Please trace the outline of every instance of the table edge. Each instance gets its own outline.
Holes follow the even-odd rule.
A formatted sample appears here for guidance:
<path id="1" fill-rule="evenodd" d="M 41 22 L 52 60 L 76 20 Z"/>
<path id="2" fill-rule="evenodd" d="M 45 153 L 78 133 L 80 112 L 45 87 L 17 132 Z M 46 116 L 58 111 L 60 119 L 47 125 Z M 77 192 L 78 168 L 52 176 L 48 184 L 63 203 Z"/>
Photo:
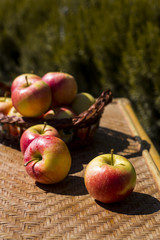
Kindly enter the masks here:
<path id="1" fill-rule="evenodd" d="M 125 98 L 120 98 L 116 99 L 124 115 L 133 134 L 137 139 L 139 143 L 140 146 L 143 139 L 143 141 L 145 141 L 150 144 L 150 149 L 142 148 L 142 155 L 144 158 L 155 181 L 159 190 L 160 190 L 160 156 L 158 152 L 153 143 L 139 121 L 132 107 L 132 105 L 129 99 Z"/>

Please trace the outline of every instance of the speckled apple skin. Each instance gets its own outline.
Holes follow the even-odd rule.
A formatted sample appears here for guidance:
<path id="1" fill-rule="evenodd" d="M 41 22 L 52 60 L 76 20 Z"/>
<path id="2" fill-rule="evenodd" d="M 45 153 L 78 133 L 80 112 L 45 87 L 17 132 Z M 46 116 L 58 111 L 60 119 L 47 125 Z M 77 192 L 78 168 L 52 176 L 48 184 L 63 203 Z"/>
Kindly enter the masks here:
<path id="1" fill-rule="evenodd" d="M 55 107 L 61 105 L 67 105 L 71 103 L 75 97 L 77 93 L 77 84 L 73 76 L 69 74 L 60 72 L 48 72 L 50 73 L 46 73 L 42 78 L 42 80 L 46 82 L 50 87 L 52 92 L 52 106 Z"/>
<path id="2" fill-rule="evenodd" d="M 20 148 L 22 153 L 24 154 L 26 150 L 26 149 L 29 145 L 34 139 L 40 137 L 38 136 L 43 136 L 48 135 L 58 137 L 60 138 L 60 136 L 57 130 L 53 127 L 49 125 L 46 125 L 44 130 L 44 124 L 38 124 L 36 125 L 35 125 L 25 130 L 22 135 L 20 139 Z"/>
<path id="3" fill-rule="evenodd" d="M 85 180 L 85 185 L 90 195 L 95 199 L 101 202 L 106 203 L 111 203 L 121 201 L 128 197 L 132 192 L 135 186 L 136 182 L 136 173 L 134 168 L 130 161 L 129 161 L 124 157 L 117 155 L 113 154 L 113 165 L 111 165 L 111 154 L 104 154 L 95 158 L 87 165 L 84 178 Z"/>
<path id="4" fill-rule="evenodd" d="M 25 117 L 38 117 L 45 113 L 49 108 L 51 104 L 52 99 L 50 87 L 43 81 L 41 80 L 42 81 L 37 81 L 27 87 L 26 84 L 24 84 L 14 89 L 14 90 L 11 95 L 13 105 L 17 111 L 23 115 Z"/>
<path id="5" fill-rule="evenodd" d="M 71 166 L 71 156 L 69 151 L 65 143 L 59 138 L 52 136 L 41 136 L 33 140 L 26 150 L 24 156 L 24 164 L 32 159 L 36 159 L 29 163 L 28 164 L 25 168 L 28 174 L 34 179 L 38 182 L 46 184 L 52 184 L 57 183 L 61 181 L 67 176 Z M 37 158 L 40 161 L 36 161 Z"/>

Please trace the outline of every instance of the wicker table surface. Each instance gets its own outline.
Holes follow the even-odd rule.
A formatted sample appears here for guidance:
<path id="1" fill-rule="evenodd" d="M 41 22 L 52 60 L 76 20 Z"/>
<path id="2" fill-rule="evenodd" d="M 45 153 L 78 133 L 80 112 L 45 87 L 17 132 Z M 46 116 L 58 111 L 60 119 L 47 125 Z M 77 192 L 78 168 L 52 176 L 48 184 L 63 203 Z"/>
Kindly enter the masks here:
<path id="1" fill-rule="evenodd" d="M 81 239 L 79 240 L 88 239 L 110 239 L 160 239 L 160 195 L 159 186 L 160 180 L 159 175 L 158 156 L 155 149 L 150 155 L 150 149 L 155 147 L 146 138 L 142 139 L 134 123 L 125 109 L 126 99 L 116 99 L 106 107 L 101 120 L 99 129 L 97 131 L 93 143 L 89 146 L 71 151 L 72 157 L 72 166 L 68 177 L 63 181 L 55 185 L 45 185 L 34 182 L 26 173 L 23 164 L 23 158 L 21 152 L 11 147 L 0 145 L 0 167 L 1 171 L 0 178 L 0 238 L 5 240 L 10 239 L 34 239 L 38 240 L 59 239 Z M 134 192 L 124 201 L 120 203 L 108 204 L 102 204 L 92 199 L 85 189 L 83 176 L 87 163 L 97 155 L 110 152 L 111 148 L 114 148 L 115 152 L 127 157 L 133 164 L 137 173 L 137 182 Z"/>

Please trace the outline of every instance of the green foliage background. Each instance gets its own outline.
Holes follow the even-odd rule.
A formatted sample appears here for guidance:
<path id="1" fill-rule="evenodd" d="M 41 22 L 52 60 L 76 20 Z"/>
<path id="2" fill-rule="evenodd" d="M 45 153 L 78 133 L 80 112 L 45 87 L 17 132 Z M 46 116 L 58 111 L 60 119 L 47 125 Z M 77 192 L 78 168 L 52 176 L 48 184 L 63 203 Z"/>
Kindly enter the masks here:
<path id="1" fill-rule="evenodd" d="M 103 89 L 110 88 L 113 92 L 115 97 L 126 97 L 130 99 L 137 114 L 143 126 L 153 141 L 159 151 L 160 149 L 160 45 L 160 0 L 53 0 L 0 0 L 0 81 L 6 81 L 9 85 L 17 75 L 27 72 L 33 72 L 38 75 L 43 76 L 46 72 L 53 71 L 60 71 L 67 72 L 75 76 L 79 87 L 79 91 L 87 91 L 97 97 Z"/>

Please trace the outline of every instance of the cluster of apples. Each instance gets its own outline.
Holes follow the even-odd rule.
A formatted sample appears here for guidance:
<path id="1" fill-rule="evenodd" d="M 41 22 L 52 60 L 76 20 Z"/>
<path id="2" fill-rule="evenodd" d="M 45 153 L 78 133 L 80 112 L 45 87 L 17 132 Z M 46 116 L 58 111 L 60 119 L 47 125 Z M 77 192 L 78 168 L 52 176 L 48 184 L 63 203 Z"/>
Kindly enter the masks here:
<path id="1" fill-rule="evenodd" d="M 8 97 L 1 98 L 0 105 L 0 112 L 5 115 L 12 116 L 36 118 L 41 118 L 45 120 L 56 118 L 57 119 L 71 118 L 88 109 L 95 101 L 94 97 L 88 93 L 78 93 L 77 83 L 74 77 L 69 74 L 60 72 L 50 72 L 45 74 L 42 78 L 34 74 L 22 74 L 14 79 L 11 86 L 11 98 L 6 98 Z M 25 167 L 28 174 L 37 181 L 46 184 L 56 183 L 64 179 L 70 170 L 71 164 L 71 156 L 68 148 L 62 137 L 62 132 L 58 132 L 55 128 L 46 124 L 37 124 L 25 130 L 20 139 L 20 145 L 21 151 L 24 156 Z M 4 124 L 2 129 L 10 132 L 10 134 L 14 136 L 19 135 L 20 130 L 17 126 L 13 126 L 9 124 Z"/>
<path id="2" fill-rule="evenodd" d="M 50 72 L 45 74 L 42 78 L 34 74 L 23 74 L 17 77 L 13 82 L 11 86 L 11 93 L 12 103 L 18 113 L 19 112 L 22 116 L 29 117 L 42 117 L 45 119 L 57 117 L 56 118 L 74 117 L 73 116 L 82 112 L 92 105 L 95 101 L 94 97 L 87 93 L 78 93 L 78 89 L 77 84 L 75 78 L 71 75 L 66 73 L 58 72 Z"/>
<path id="3" fill-rule="evenodd" d="M 56 118 L 69 118 L 79 114 L 88 109 L 95 101 L 94 97 L 87 93 L 77 93 L 77 84 L 73 76 L 65 73 L 55 72 L 46 73 L 41 79 L 39 76 L 32 74 L 23 74 L 17 77 L 13 82 L 11 88 L 11 98 L 0 98 L 0 112 L 6 115 L 12 116 L 14 115 L 19 116 L 44 118 L 44 120 Z M 60 133 L 53 126 L 45 124 L 38 124 L 27 129 L 23 133 L 20 139 L 20 147 L 23 155 L 25 168 L 28 174 L 38 182 L 45 184 L 52 184 L 62 181 L 68 174 L 70 170 L 72 161 L 70 152 Z M 110 154 L 99 155 L 89 162 L 85 170 L 84 181 L 86 188 L 91 196 L 100 202 L 107 203 L 117 202 L 123 200 L 132 193 L 136 183 L 136 172 L 131 162 L 122 156 L 113 154 L 113 150 Z M 10 129 L 13 135 L 17 134 L 18 128 L 9 126 L 14 129 Z"/>
<path id="4" fill-rule="evenodd" d="M 0 112 L 6 115 L 11 116 L 41 118 L 47 121 L 49 119 L 54 119 L 71 118 L 81 113 L 86 110 L 95 102 L 95 98 L 91 94 L 84 92 L 78 93 L 78 89 L 76 79 L 71 75 L 66 73 L 60 72 L 50 72 L 41 77 L 35 74 L 28 73 L 17 76 L 13 81 L 11 87 L 11 98 L 2 97 L 0 100 Z M 10 126 L 4 125 L 2 130 L 8 130 L 11 135 L 15 136 L 19 135 L 19 128 L 14 126 Z"/>
<path id="5" fill-rule="evenodd" d="M 24 165 L 27 172 L 32 178 L 38 182 L 45 184 L 52 184 L 57 183 L 63 180 L 67 176 L 71 166 L 71 157 L 70 152 L 65 142 L 61 139 L 59 134 L 57 130 L 53 127 L 46 124 L 38 124 L 27 129 L 23 133 L 20 139 L 20 145 L 21 151 L 23 155 L 24 161 Z"/>

